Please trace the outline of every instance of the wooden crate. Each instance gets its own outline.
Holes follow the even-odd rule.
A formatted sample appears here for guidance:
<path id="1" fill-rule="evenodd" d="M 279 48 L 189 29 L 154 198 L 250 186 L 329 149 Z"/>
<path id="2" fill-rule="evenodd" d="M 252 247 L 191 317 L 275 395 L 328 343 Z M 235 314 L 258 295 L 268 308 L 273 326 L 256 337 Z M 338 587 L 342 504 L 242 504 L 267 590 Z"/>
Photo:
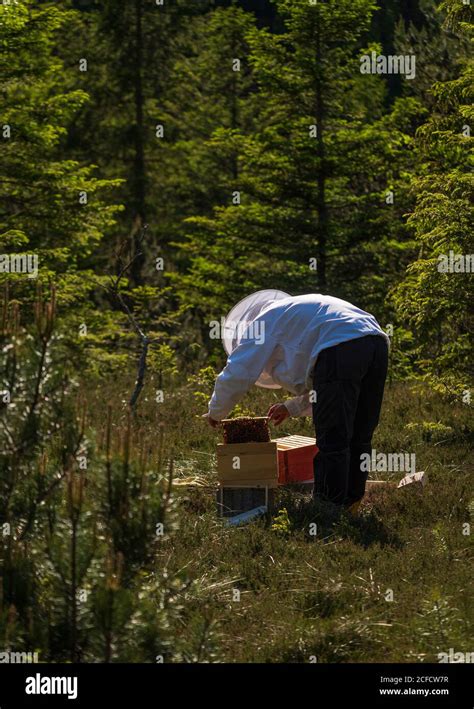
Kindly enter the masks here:
<path id="1" fill-rule="evenodd" d="M 217 448 L 217 469 L 219 485 L 217 496 L 218 514 L 227 518 L 261 506 L 266 506 L 270 513 L 273 508 L 273 498 L 274 490 L 278 484 L 278 469 L 277 446 L 275 442 L 257 443 L 219 444 Z"/>
<path id="2" fill-rule="evenodd" d="M 278 470 L 277 445 L 274 441 L 265 443 L 221 444 L 217 445 L 217 469 L 219 484 L 237 487 L 276 487 L 278 483 Z"/>
<path id="3" fill-rule="evenodd" d="M 292 435 L 273 440 L 277 444 L 278 454 L 278 482 L 280 485 L 297 484 L 312 484 L 314 481 L 313 462 L 314 458 L 318 451 L 316 444 L 315 438 L 296 435 Z"/>
<path id="4" fill-rule="evenodd" d="M 385 489 L 396 488 L 397 483 L 393 481 L 379 480 L 367 479 L 366 484 L 366 492 L 373 490 Z"/>

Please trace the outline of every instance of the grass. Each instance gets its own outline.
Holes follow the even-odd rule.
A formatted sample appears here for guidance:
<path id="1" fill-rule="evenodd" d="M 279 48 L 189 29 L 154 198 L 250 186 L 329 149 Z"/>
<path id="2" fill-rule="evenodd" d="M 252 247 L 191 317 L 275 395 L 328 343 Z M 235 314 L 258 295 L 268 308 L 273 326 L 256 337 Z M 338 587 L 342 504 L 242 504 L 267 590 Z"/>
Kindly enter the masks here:
<path id="1" fill-rule="evenodd" d="M 382 491 L 364 501 L 359 518 L 344 516 L 332 520 L 306 496 L 280 488 L 276 510 L 286 508 L 289 522 L 278 530 L 265 518 L 240 528 L 225 528 L 215 513 L 215 446 L 221 435 L 205 427 L 200 415 L 205 412 L 210 372 L 183 387 L 172 389 L 161 405 L 145 394 L 137 423 L 143 444 L 155 445 L 161 429 L 163 438 L 161 450 L 174 459 L 177 526 L 159 552 L 170 576 L 176 574 L 190 579 L 173 633 L 189 660 L 217 662 L 436 662 L 438 652 L 472 652 L 473 608 L 470 597 L 472 578 L 472 536 L 467 533 L 472 525 L 472 465 L 468 459 L 472 442 L 469 425 L 470 407 L 449 403 L 420 384 L 398 383 L 387 389 L 381 421 L 374 440 L 376 451 L 417 453 L 417 470 L 425 470 L 429 478 L 425 490 Z M 260 415 L 276 400 L 275 394 L 255 390 L 245 398 L 238 413 Z M 286 421 L 277 433 L 312 434 L 311 419 Z M 105 398 L 102 391 L 91 407 L 99 429 L 104 417 Z M 317 537 L 309 535 L 309 523 L 318 524 Z M 399 479 L 400 474 L 377 474 L 378 478 Z M 111 400 L 120 395 L 109 389 Z"/>

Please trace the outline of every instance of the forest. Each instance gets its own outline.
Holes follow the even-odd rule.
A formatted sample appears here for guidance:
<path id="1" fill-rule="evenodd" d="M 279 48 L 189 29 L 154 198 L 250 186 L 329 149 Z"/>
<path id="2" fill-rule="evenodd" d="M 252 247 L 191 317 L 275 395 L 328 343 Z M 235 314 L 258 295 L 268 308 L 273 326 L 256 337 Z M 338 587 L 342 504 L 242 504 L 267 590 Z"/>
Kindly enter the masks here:
<path id="1" fill-rule="evenodd" d="M 0 653 L 37 652 L 40 662 L 226 663 L 377 662 L 436 662 L 440 652 L 472 652 L 472 528 L 474 511 L 472 453 L 474 212 L 473 147 L 473 4 L 464 0 L 4 0 L 0 5 L 0 363 Z M 216 376 L 227 361 L 221 341 L 209 335 L 213 324 L 250 292 L 274 287 L 291 294 L 322 293 L 342 298 L 373 314 L 390 338 L 390 363 L 382 418 L 373 443 L 378 451 L 414 453 L 428 480 L 423 492 L 383 493 L 367 501 L 359 519 L 317 520 L 324 532 L 314 541 L 307 533 L 316 513 L 304 493 L 278 490 L 277 516 L 236 529 L 225 527 L 216 513 L 216 445 L 222 438 L 203 421 Z M 251 389 L 232 414 L 261 417 L 278 398 L 275 392 Z M 286 421 L 277 433 L 315 436 L 310 418 Z"/>

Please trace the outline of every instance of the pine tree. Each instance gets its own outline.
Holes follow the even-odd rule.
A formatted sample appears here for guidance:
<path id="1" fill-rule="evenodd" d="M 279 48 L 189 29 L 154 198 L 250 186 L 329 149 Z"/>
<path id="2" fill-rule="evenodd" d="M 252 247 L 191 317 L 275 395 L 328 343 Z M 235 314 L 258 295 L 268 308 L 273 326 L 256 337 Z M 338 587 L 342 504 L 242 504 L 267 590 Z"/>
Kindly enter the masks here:
<path id="1" fill-rule="evenodd" d="M 403 84 L 403 95 L 415 96 L 421 100 L 424 106 L 432 108 L 435 99 L 430 89 L 434 83 L 447 80 L 454 75 L 461 58 L 467 58 L 470 51 L 469 40 L 465 33 L 457 29 L 455 25 L 446 23 L 440 0 L 420 0 L 418 23 L 400 21 L 396 24 L 394 39 L 394 49 L 396 54 L 405 55 L 414 54 L 417 59 L 416 79 Z"/>
<path id="2" fill-rule="evenodd" d="M 422 371 L 430 375 L 436 384 L 460 394 L 472 387 L 472 342 L 473 326 L 472 269 L 471 262 L 474 243 L 472 236 L 474 189 L 472 170 L 473 151 L 471 130 L 474 121 L 473 100 L 473 65 L 471 59 L 460 63 L 457 78 L 437 83 L 432 87 L 436 105 L 428 120 L 419 130 L 417 144 L 420 165 L 418 173 L 413 180 L 413 190 L 416 195 L 416 205 L 409 221 L 415 233 L 420 255 L 409 267 L 406 277 L 395 293 L 400 316 L 406 324 L 412 328 L 419 344 L 418 363 Z M 442 4 L 447 14 L 448 28 L 472 38 L 472 7 L 450 0 Z"/>
<path id="3" fill-rule="evenodd" d="M 173 235 L 170 231 L 170 206 L 179 200 L 173 193 L 163 154 L 172 140 L 172 127 L 167 123 L 164 108 L 165 97 L 170 87 L 170 71 L 176 57 L 178 37 L 185 27 L 206 10 L 207 0 L 190 3 L 185 0 L 167 0 L 161 3 L 142 0 L 120 3 L 115 0 L 105 0 L 88 12 L 82 12 L 76 23 L 73 39 L 63 40 L 61 52 L 70 67 L 77 67 L 80 60 L 86 60 L 86 70 L 74 72 L 74 78 L 92 98 L 84 108 L 70 137 L 70 147 L 79 156 L 93 155 L 103 175 L 124 179 L 117 197 L 127 207 L 104 256 L 110 261 L 117 242 L 128 236 L 132 243 L 131 253 L 137 256 L 133 263 L 131 277 L 134 285 L 143 285 L 146 279 L 158 276 L 153 270 L 154 259 L 162 255 Z M 140 244 L 141 229 L 148 224 L 147 243 Z"/>
<path id="4" fill-rule="evenodd" d="M 390 115 L 384 115 L 385 85 L 383 77 L 361 74 L 359 56 L 365 44 L 374 6 L 369 0 L 317 3 L 276 1 L 276 6 L 285 22 L 285 32 L 277 36 L 261 29 L 248 33 L 249 59 L 259 91 L 247 98 L 259 113 L 256 131 L 238 140 L 240 167 L 235 191 L 228 194 L 225 203 L 215 204 L 213 216 L 201 215 L 191 218 L 186 250 L 192 262 L 186 276 L 178 278 L 184 302 L 197 303 L 207 316 L 216 315 L 216 302 L 225 309 L 253 288 L 276 287 L 295 293 L 320 290 L 351 299 L 368 308 L 380 307 L 389 281 L 397 276 L 407 237 L 401 214 L 406 210 L 405 173 L 411 159 L 409 148 L 420 110 L 415 101 L 398 101 Z"/>
<path id="5" fill-rule="evenodd" d="M 105 232 L 113 223 L 117 207 L 105 201 L 108 191 L 117 183 L 96 178 L 92 165 L 71 160 L 64 156 L 64 145 L 69 126 L 88 98 L 83 90 L 68 90 L 63 81 L 63 64 L 54 51 L 58 35 L 75 14 L 53 6 L 22 0 L 16 3 L 0 4 L 3 87 L 0 100 L 2 138 L 0 196 L 0 244 L 10 252 L 21 250 L 36 254 L 39 260 L 39 275 L 44 278 L 56 276 L 59 296 L 69 297 L 73 291 L 76 298 L 90 290 L 90 283 L 83 273 L 90 263 L 89 258 L 97 248 Z M 25 276 L 3 272 L 0 278 L 25 283 Z"/>
<path id="6" fill-rule="evenodd" d="M 216 288 L 220 288 L 219 297 L 226 299 L 226 289 L 233 286 L 227 280 L 225 255 L 221 261 L 218 245 L 206 242 L 205 230 L 208 222 L 214 223 L 214 207 L 227 203 L 240 188 L 243 166 L 241 158 L 245 142 L 258 127 L 259 113 L 254 90 L 254 78 L 248 59 L 250 49 L 247 36 L 255 26 L 254 17 L 234 6 L 224 9 L 218 9 L 193 22 L 181 37 L 165 103 L 166 122 L 172 127 L 172 141 L 162 149 L 162 164 L 169 175 L 167 203 L 171 218 L 170 233 L 175 234 L 173 260 L 176 269 L 168 274 L 176 295 L 187 314 L 184 319 L 188 336 L 193 338 L 207 335 L 201 316 L 203 310 L 210 312 L 207 297 L 215 307 Z M 188 237 L 196 225 L 196 233 Z"/>
<path id="7" fill-rule="evenodd" d="M 187 216 L 199 213 L 211 214 L 213 205 L 224 201 L 235 187 L 240 172 L 238 141 L 241 135 L 250 134 L 256 127 L 255 112 L 248 98 L 252 90 L 253 78 L 246 58 L 249 52 L 246 35 L 254 25 L 253 16 L 234 6 L 227 9 L 219 9 L 193 21 L 176 43 L 176 57 L 169 79 L 169 88 L 165 97 L 164 109 L 166 124 L 170 126 L 171 140 L 165 144 L 162 153 L 170 178 L 168 197 L 172 199 L 172 190 L 180 196 L 176 217 L 179 227 L 175 232 L 179 237 L 183 231 L 180 221 Z"/>

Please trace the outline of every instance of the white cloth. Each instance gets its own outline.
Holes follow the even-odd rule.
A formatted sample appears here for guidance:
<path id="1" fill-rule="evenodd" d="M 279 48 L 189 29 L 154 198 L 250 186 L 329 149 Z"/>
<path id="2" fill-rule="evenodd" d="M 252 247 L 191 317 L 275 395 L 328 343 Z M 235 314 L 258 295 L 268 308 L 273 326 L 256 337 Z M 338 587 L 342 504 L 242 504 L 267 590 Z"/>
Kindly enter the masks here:
<path id="1" fill-rule="evenodd" d="M 341 299 L 319 294 L 310 294 L 282 299 L 271 303 L 249 325 L 238 345 L 228 358 L 226 366 L 217 377 L 213 394 L 209 403 L 209 415 L 216 420 L 224 419 L 263 373 L 265 380 L 280 388 L 284 388 L 297 396 L 284 402 L 291 416 L 311 415 L 310 393 L 312 388 L 312 375 L 317 356 L 322 350 L 346 341 L 373 334 L 388 338 L 372 315 Z"/>

